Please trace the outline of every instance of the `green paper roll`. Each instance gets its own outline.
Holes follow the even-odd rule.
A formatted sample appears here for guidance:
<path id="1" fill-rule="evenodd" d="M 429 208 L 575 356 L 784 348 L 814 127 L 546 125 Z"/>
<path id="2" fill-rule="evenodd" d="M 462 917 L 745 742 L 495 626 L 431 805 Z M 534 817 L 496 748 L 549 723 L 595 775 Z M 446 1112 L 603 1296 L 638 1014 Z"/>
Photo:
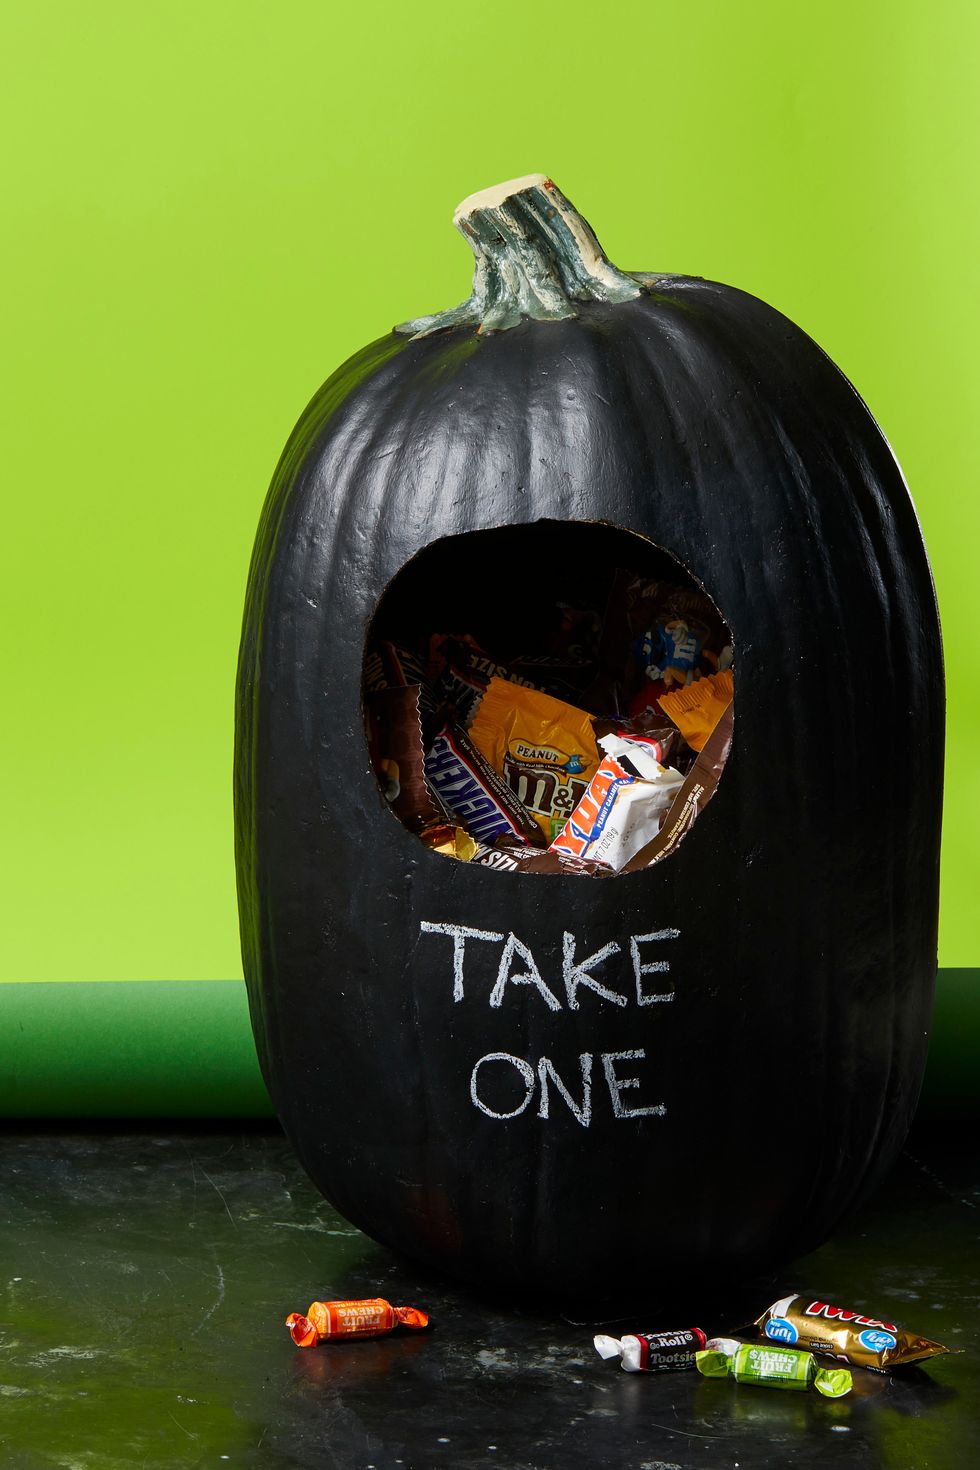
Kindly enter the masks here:
<path id="1" fill-rule="evenodd" d="M 0 1118 L 118 1118 L 135 1117 L 264 1118 L 274 1114 L 259 1071 L 250 1029 L 244 983 L 238 979 L 205 981 L 11 982 L 0 984 Z M 980 1041 L 980 969 L 947 969 L 940 972 L 929 1059 L 919 1116 L 941 1121 L 980 1117 L 980 1096 L 975 1059 Z"/>
<path id="2" fill-rule="evenodd" d="M 11 983 L 0 986 L 0 1115 L 10 1118 L 189 1118 L 268 1117 L 273 1111 L 260 1075 L 250 1029 L 245 991 L 242 981 Z"/>

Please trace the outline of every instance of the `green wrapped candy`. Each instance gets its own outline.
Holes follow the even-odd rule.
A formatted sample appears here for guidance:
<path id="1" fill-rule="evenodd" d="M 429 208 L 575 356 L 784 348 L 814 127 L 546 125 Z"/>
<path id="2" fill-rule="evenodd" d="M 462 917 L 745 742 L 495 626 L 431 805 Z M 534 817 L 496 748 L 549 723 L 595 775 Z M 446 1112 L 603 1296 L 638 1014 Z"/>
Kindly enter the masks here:
<path id="1" fill-rule="evenodd" d="M 738 1383 L 753 1383 L 791 1390 L 806 1390 L 811 1385 L 825 1397 L 838 1398 L 849 1392 L 852 1386 L 852 1375 L 844 1368 L 823 1369 L 811 1353 L 797 1349 L 741 1343 L 728 1339 L 711 1339 L 707 1348 L 694 1355 L 698 1371 L 705 1377 L 722 1377 L 733 1376 Z"/>

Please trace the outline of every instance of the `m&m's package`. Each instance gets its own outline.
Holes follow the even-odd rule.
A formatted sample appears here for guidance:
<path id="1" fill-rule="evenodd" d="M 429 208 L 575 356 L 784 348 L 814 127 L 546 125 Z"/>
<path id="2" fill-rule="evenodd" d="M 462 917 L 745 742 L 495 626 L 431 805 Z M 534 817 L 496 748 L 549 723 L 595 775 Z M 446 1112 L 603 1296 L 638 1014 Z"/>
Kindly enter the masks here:
<path id="1" fill-rule="evenodd" d="M 540 826 L 549 843 L 557 836 L 584 794 L 600 760 L 590 714 L 543 693 L 493 677 L 483 697 L 469 732 L 472 741 Z"/>

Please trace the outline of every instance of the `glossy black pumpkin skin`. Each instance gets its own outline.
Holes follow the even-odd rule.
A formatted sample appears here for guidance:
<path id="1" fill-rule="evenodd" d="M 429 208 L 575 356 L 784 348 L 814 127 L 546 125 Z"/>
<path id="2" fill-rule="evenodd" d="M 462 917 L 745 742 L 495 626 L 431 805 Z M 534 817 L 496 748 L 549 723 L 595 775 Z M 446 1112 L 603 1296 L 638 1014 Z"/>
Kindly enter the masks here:
<path id="1" fill-rule="evenodd" d="M 942 654 L 934 594 L 915 512 L 888 446 L 856 392 L 809 337 L 751 295 L 700 280 L 668 277 L 632 303 L 582 305 L 576 320 L 526 323 L 488 338 L 461 328 L 412 342 L 391 334 L 349 360 L 312 401 L 283 455 L 263 514 L 249 582 L 239 677 L 236 770 L 237 849 L 245 974 L 262 1070 L 285 1128 L 311 1176 L 346 1217 L 375 1238 L 467 1280 L 604 1296 L 785 1259 L 817 1244 L 901 1148 L 920 1090 L 935 973 L 943 723 Z M 414 554 L 439 537 L 544 519 L 610 522 L 650 538 L 685 564 L 715 597 L 735 636 L 737 673 L 734 746 L 715 800 L 673 858 L 644 873 L 604 881 L 488 872 L 429 853 L 386 810 L 368 759 L 362 724 L 361 675 L 366 631 L 384 588 Z M 581 1094 L 580 1054 L 595 1057 L 592 1119 L 585 1128 L 553 1091 L 547 1120 L 532 1105 L 510 1121 L 485 1117 L 470 1100 L 473 1065 L 490 1052 L 552 1061 L 571 1092 Z M 579 959 L 614 941 L 622 951 L 597 976 L 628 995 L 630 937 L 670 928 L 670 1003 L 617 1006 L 584 989 L 572 1011 L 561 988 L 563 931 L 575 934 Z M 509 985 L 499 1008 L 488 1005 L 501 945 L 467 945 L 464 999 L 453 1001 L 453 943 L 426 922 L 514 934 L 528 946 L 563 1009 L 551 1011 L 534 986 Z M 641 1049 L 642 1088 L 622 1098 L 665 1105 L 664 1116 L 614 1117 L 599 1055 Z M 518 572 L 475 596 L 520 595 Z"/>

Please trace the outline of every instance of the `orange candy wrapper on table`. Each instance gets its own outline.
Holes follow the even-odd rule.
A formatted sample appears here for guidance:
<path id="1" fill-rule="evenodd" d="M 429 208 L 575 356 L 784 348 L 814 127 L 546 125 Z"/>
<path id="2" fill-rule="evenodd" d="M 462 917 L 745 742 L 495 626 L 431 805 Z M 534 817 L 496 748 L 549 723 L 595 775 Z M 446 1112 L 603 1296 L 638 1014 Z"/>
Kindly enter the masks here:
<path id="1" fill-rule="evenodd" d="M 400 1326 L 418 1329 L 427 1327 L 429 1319 L 426 1313 L 412 1307 L 394 1307 L 383 1298 L 323 1302 L 314 1300 L 305 1315 L 292 1313 L 284 1320 L 294 1342 L 304 1348 L 316 1346 L 321 1341 L 336 1338 L 371 1338 L 385 1335 Z"/>
<path id="2" fill-rule="evenodd" d="M 505 781 L 544 832 L 549 844 L 558 834 L 588 788 L 600 760 L 591 718 L 586 712 L 546 694 L 493 677 L 468 732 L 472 742 Z"/>

